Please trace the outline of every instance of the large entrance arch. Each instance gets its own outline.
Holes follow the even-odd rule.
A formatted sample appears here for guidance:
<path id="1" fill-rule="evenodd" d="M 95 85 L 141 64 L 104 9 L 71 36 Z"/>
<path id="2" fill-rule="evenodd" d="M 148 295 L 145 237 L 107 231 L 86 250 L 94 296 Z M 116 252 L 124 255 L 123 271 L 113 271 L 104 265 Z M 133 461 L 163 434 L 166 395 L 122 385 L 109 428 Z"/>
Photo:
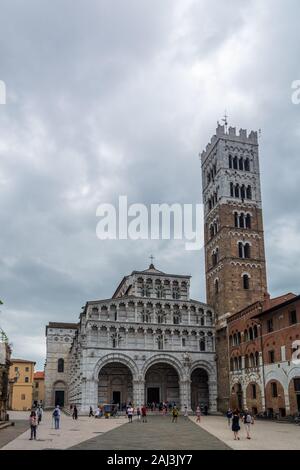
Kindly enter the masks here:
<path id="1" fill-rule="evenodd" d="M 63 381 L 56 381 L 53 385 L 53 391 L 54 395 L 53 399 L 55 407 L 57 405 L 58 405 L 62 408 L 66 405 L 67 401 L 67 387 L 65 382 Z"/>
<path id="2" fill-rule="evenodd" d="M 108 363 L 100 369 L 98 381 L 98 404 L 117 404 L 119 409 L 124 409 L 126 405 L 133 401 L 133 378 L 132 373 L 129 367 L 121 363 Z"/>
<path id="3" fill-rule="evenodd" d="M 196 406 L 201 406 L 201 408 L 208 409 L 209 407 L 209 392 L 208 379 L 209 379 L 207 371 L 201 367 L 194 369 L 191 375 L 191 406 L 194 411 L 198 407 Z"/>
<path id="4" fill-rule="evenodd" d="M 145 402 L 150 406 L 154 403 L 157 405 L 164 402 L 175 404 L 180 408 L 180 396 L 179 377 L 175 368 L 167 363 L 159 362 L 149 367 L 145 375 Z"/>

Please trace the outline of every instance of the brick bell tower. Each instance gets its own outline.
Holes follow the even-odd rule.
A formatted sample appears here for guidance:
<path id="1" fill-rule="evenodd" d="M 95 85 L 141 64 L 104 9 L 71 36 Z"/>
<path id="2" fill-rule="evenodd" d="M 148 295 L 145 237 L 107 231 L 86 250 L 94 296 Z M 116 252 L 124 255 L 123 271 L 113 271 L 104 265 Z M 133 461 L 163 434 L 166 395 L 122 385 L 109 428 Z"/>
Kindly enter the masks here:
<path id="1" fill-rule="evenodd" d="M 228 355 L 226 327 L 226 318 L 258 300 L 262 300 L 267 290 L 265 255 L 260 183 L 258 141 L 257 132 L 251 131 L 248 135 L 246 130 L 241 129 L 237 135 L 236 128 L 230 127 L 227 131 L 227 120 L 225 116 L 225 126 L 218 125 L 216 133 L 201 155 L 204 214 L 205 267 L 206 279 L 207 303 L 214 307 L 217 317 L 217 354 L 219 409 L 223 411 L 227 408 L 229 401 L 229 378 Z"/>

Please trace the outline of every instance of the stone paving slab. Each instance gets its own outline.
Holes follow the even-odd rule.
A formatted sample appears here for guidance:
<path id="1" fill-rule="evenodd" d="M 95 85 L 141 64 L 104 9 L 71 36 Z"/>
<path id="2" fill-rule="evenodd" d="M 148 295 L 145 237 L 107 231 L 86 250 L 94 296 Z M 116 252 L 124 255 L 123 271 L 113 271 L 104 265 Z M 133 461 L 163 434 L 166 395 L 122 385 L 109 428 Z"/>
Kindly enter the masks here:
<path id="1" fill-rule="evenodd" d="M 290 423 L 280 423 L 264 420 L 256 420 L 253 426 L 251 426 L 251 439 L 247 440 L 244 424 L 240 423 L 241 429 L 239 434 L 240 440 L 235 441 L 232 430 L 228 425 L 227 418 L 218 416 L 202 416 L 200 424 L 194 424 L 209 432 L 235 450 L 300 450 L 300 426 Z M 195 423 L 196 417 L 189 418 Z"/>
<path id="2" fill-rule="evenodd" d="M 0 449 L 23 433 L 24 433 L 25 430 L 29 428 L 28 420 L 16 420 L 18 421 L 14 421 L 14 426 L 10 426 L 0 430 Z"/>
<path id="3" fill-rule="evenodd" d="M 147 423 L 143 423 L 136 420 L 119 428 L 88 440 L 70 448 L 74 450 L 174 450 L 229 450 L 228 446 L 214 436 L 198 426 L 193 422 L 187 418 L 179 417 L 177 423 L 172 423 L 172 418 L 169 416 L 150 416 Z"/>
<path id="4" fill-rule="evenodd" d="M 19 414 L 18 417 L 27 417 L 25 425 L 18 436 L 12 436 L 3 446 L 0 450 L 34 450 L 57 449 L 66 449 L 79 443 L 85 440 L 90 439 L 96 435 L 108 432 L 117 427 L 124 425 L 128 420 L 124 417 L 107 419 L 103 418 L 99 419 L 79 416 L 78 420 L 74 420 L 70 417 L 63 414 L 61 416 L 60 430 L 55 430 L 53 426 L 52 412 L 45 411 L 41 423 L 37 429 L 37 440 L 29 440 L 30 435 L 29 422 L 29 413 Z M 15 421 L 17 426 L 18 421 Z"/>

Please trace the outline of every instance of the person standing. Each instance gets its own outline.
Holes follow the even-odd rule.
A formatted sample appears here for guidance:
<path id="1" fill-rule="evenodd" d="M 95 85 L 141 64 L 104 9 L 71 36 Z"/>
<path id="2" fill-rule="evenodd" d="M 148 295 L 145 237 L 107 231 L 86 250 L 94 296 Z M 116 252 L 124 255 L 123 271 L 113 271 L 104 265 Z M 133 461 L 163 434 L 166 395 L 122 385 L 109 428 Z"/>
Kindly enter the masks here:
<path id="1" fill-rule="evenodd" d="M 30 427 L 31 435 L 30 440 L 36 440 L 36 436 L 37 422 L 36 412 L 34 411 L 32 411 L 30 415 L 30 420 L 29 418 L 30 423 Z"/>
<path id="2" fill-rule="evenodd" d="M 40 424 L 42 419 L 43 411 L 41 406 L 38 406 L 37 411 L 38 426 Z"/>
<path id="3" fill-rule="evenodd" d="M 176 406 L 174 406 L 172 412 L 172 423 L 177 423 L 178 414 L 179 414 L 178 410 Z"/>
<path id="4" fill-rule="evenodd" d="M 231 424 L 231 421 L 233 414 L 232 410 L 229 408 L 227 411 L 226 415 L 227 417 L 228 423 L 229 428 Z"/>
<path id="5" fill-rule="evenodd" d="M 60 424 L 60 420 L 61 412 L 59 406 L 60 405 L 56 405 L 56 406 L 53 412 L 53 416 L 55 427 L 55 429 L 59 429 Z"/>
<path id="6" fill-rule="evenodd" d="M 75 403 L 73 410 L 73 416 L 72 414 L 73 419 L 77 420 L 78 416 L 78 411 Z"/>
<path id="7" fill-rule="evenodd" d="M 147 409 L 145 404 L 144 404 L 141 410 L 142 418 L 142 422 L 145 423 L 147 422 Z"/>
<path id="8" fill-rule="evenodd" d="M 196 422 L 200 422 L 201 420 L 201 410 L 199 404 L 196 409 Z"/>
<path id="9" fill-rule="evenodd" d="M 254 420 L 248 409 L 245 409 L 245 411 L 243 415 L 243 422 L 245 427 L 247 438 L 247 439 L 251 439 L 250 435 L 251 425 L 251 424 L 253 425 L 254 424 Z"/>
<path id="10" fill-rule="evenodd" d="M 130 405 L 127 410 L 128 419 L 129 421 L 127 422 L 132 423 L 133 413 L 133 409 L 132 405 Z"/>
<path id="11" fill-rule="evenodd" d="M 240 438 L 238 435 L 238 434 L 240 430 L 239 420 L 240 418 L 239 410 L 235 410 L 233 413 L 232 420 L 232 430 L 234 434 L 234 440 L 240 440 Z"/>

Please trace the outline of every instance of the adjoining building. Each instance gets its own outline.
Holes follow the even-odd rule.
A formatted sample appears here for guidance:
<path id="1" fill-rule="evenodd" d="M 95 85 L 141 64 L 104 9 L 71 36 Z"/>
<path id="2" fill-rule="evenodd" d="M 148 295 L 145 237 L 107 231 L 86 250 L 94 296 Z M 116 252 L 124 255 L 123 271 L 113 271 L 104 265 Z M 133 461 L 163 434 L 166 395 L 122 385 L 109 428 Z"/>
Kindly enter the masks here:
<path id="1" fill-rule="evenodd" d="M 214 312 L 208 305 L 190 299 L 190 276 L 167 274 L 158 270 L 151 264 L 147 270 L 134 272 L 123 278 L 111 299 L 87 302 L 80 316 L 79 324 L 61 324 L 49 323 L 46 329 L 47 341 L 47 358 L 45 372 L 46 396 L 46 407 L 53 406 L 57 403 L 63 406 L 76 403 L 82 413 L 88 413 L 90 405 L 94 408 L 100 404 L 114 403 L 121 409 L 130 402 L 136 405 L 165 402 L 174 403 L 181 408 L 195 409 L 197 405 L 206 406 L 212 413 L 217 410 L 217 390 L 216 377 Z"/>
<path id="2" fill-rule="evenodd" d="M 14 410 L 22 411 L 26 411 L 31 409 L 33 404 L 33 390 L 34 372 L 35 362 L 33 361 L 21 359 L 10 359 L 9 380 L 10 387 L 9 404 L 9 409 Z"/>
<path id="3" fill-rule="evenodd" d="M 267 295 L 264 302 L 257 302 L 232 316 L 227 320 L 228 326 L 228 344 L 230 363 L 230 384 L 231 390 L 230 405 L 241 409 L 247 407 L 255 414 L 264 413 L 270 417 L 278 416 L 283 417 L 287 415 L 298 415 L 300 410 L 300 297 L 290 293 L 283 296 L 271 299 Z"/>
<path id="4" fill-rule="evenodd" d="M 36 406 L 41 405 L 39 406 L 44 406 L 45 398 L 45 388 L 44 371 L 36 371 L 34 374 L 33 395 L 33 405 Z"/>

